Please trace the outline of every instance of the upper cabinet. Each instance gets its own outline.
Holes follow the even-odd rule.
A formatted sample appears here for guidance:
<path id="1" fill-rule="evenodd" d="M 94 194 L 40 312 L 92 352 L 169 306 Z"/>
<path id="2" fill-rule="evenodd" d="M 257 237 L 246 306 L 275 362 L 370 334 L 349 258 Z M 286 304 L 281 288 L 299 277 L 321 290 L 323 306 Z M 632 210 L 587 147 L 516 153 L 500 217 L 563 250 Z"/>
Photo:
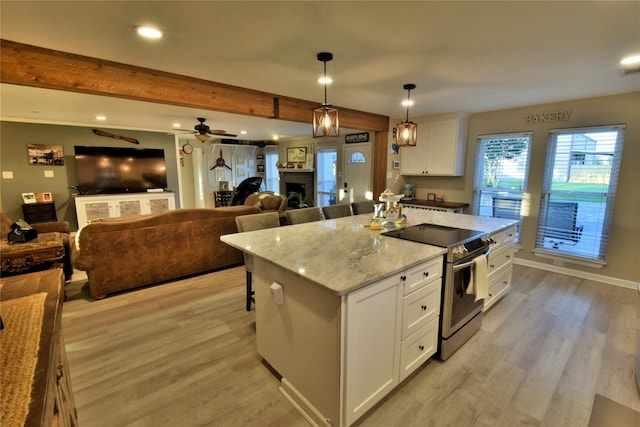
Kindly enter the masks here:
<path id="1" fill-rule="evenodd" d="M 466 126 L 467 120 L 466 115 L 458 114 L 448 114 L 427 117 L 415 121 L 418 126 L 417 145 L 413 147 L 400 147 L 401 165 L 401 175 L 438 176 L 462 176 L 464 171 L 464 161 L 466 141 Z"/>

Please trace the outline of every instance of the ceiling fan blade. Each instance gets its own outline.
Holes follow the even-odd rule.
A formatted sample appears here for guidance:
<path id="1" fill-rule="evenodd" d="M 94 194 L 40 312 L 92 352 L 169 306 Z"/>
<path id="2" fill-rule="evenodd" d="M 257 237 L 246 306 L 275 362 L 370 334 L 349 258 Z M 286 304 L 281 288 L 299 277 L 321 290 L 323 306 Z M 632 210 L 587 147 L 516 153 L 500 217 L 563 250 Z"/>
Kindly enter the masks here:
<path id="1" fill-rule="evenodd" d="M 214 130 L 207 133 L 217 136 L 238 137 L 236 136 L 238 135 L 225 132 L 227 131 L 222 130 Z"/>

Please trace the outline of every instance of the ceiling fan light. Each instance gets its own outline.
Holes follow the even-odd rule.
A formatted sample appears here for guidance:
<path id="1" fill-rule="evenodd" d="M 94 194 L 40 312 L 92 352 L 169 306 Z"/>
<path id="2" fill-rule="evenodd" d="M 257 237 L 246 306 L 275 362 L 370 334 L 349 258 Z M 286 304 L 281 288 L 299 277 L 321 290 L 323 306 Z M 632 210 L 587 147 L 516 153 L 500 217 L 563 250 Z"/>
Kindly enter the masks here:
<path id="1" fill-rule="evenodd" d="M 205 134 L 196 134 L 195 137 L 197 139 L 201 142 L 203 143 L 209 140 L 210 139 L 209 135 Z"/>
<path id="2" fill-rule="evenodd" d="M 313 138 L 326 137 L 335 137 L 339 136 L 339 117 L 337 109 L 329 105 L 322 105 L 313 110 Z"/>

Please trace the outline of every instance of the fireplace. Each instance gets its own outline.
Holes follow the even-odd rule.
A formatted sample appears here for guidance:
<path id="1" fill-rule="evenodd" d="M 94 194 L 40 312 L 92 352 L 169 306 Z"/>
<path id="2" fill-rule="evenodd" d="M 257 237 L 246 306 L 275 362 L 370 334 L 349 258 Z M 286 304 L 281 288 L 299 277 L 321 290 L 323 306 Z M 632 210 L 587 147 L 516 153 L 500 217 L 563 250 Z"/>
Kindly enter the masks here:
<path id="1" fill-rule="evenodd" d="M 310 206 L 315 206 L 314 177 L 313 172 L 283 172 L 281 175 L 280 185 L 281 193 L 288 197 L 291 192 L 300 193 L 303 197 L 304 203 Z M 298 208 L 298 200 L 293 199 L 288 202 L 288 208 Z"/>

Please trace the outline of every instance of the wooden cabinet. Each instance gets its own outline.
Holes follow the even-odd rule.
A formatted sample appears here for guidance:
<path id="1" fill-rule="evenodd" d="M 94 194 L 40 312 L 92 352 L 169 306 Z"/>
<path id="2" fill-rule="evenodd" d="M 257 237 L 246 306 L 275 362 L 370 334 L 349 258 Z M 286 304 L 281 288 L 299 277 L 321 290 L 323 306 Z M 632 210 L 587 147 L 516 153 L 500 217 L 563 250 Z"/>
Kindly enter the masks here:
<path id="1" fill-rule="evenodd" d="M 43 202 L 39 203 L 22 204 L 22 208 L 24 220 L 28 223 L 53 222 L 57 221 L 57 217 L 55 203 L 51 202 Z"/>
<path id="2" fill-rule="evenodd" d="M 372 407 L 437 351 L 440 304 L 441 294 L 442 256 L 407 270 L 401 274 L 380 281 L 363 289 L 351 293 L 347 296 L 346 327 L 343 332 L 346 336 L 346 360 L 344 371 L 346 382 L 345 425 L 350 425 Z"/>
<path id="3" fill-rule="evenodd" d="M 75 201 L 78 224 L 78 228 L 82 227 L 90 221 L 95 219 L 132 216 L 144 214 L 156 214 L 175 209 L 175 201 L 174 194 L 169 192 L 161 193 L 140 193 L 121 195 L 76 196 Z"/>
<path id="4" fill-rule="evenodd" d="M 511 274 L 515 247 L 516 227 L 515 225 L 491 234 L 493 241 L 488 259 L 488 279 L 489 295 L 484 304 L 484 309 L 487 310 L 493 306 L 509 289 L 511 285 Z"/>
<path id="5" fill-rule="evenodd" d="M 446 115 L 431 116 L 421 120 L 417 120 L 418 130 L 417 145 L 413 147 L 401 147 L 400 152 L 401 160 L 400 165 L 401 175 L 438 176 L 462 176 L 464 171 L 464 158 L 466 142 L 466 116 L 459 114 L 448 114 Z"/>

